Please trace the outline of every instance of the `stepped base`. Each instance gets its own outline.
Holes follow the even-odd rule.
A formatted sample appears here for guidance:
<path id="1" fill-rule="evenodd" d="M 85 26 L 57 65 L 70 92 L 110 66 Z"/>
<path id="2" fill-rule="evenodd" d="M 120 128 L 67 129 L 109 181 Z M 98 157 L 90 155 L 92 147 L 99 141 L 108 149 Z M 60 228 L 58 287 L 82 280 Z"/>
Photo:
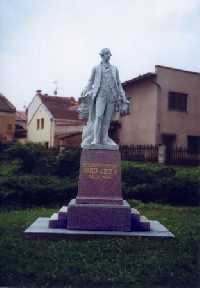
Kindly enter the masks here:
<path id="1" fill-rule="evenodd" d="M 68 221 L 67 228 L 74 230 L 96 230 L 101 231 L 99 230 L 112 231 L 131 231 L 131 210 L 129 204 L 124 200 L 122 205 L 100 204 L 78 204 L 74 198 L 68 205 L 68 213 L 67 217 Z"/>
<path id="2" fill-rule="evenodd" d="M 25 230 L 24 235 L 25 239 L 30 240 L 88 240 L 106 238 L 120 238 L 129 237 L 139 238 L 143 237 L 152 238 L 154 237 L 159 238 L 173 238 L 174 236 L 170 231 L 157 221 L 150 221 L 150 225 L 151 229 L 150 231 L 133 231 L 129 232 L 115 231 L 93 231 L 81 230 L 57 229 L 53 229 L 49 228 L 49 218 L 44 218 L 40 217 L 29 227 Z"/>
<path id="3" fill-rule="evenodd" d="M 123 205 L 119 205 L 91 204 L 78 204 L 75 199 L 70 201 L 68 207 L 64 206 L 60 209 L 58 213 L 54 213 L 49 220 L 49 228 L 58 229 L 62 228 L 74 230 L 107 231 L 122 231 L 126 232 L 133 231 L 150 231 L 151 229 L 149 220 L 143 216 L 141 216 L 138 210 L 131 208 L 127 201 L 123 201 Z"/>

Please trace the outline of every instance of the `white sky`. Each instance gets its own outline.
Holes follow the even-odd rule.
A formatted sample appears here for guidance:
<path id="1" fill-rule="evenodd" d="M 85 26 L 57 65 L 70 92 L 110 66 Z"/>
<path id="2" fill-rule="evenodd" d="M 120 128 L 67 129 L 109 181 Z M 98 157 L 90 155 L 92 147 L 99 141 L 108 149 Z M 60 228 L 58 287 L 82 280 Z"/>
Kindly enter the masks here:
<path id="1" fill-rule="evenodd" d="M 196 71 L 200 71 L 200 0 L 74 0 L 0 0 L 0 91 L 16 106 L 18 110 L 29 104 L 37 89 L 41 89 L 45 93 L 52 95 L 55 87 L 53 81 L 57 80 L 59 88 L 58 95 L 63 96 L 72 96 L 78 98 L 90 75 L 92 67 L 100 62 L 99 52 L 101 48 L 109 47 L 113 55 L 110 61 L 119 68 L 121 81 L 127 80 L 141 74 L 153 71 L 156 64 Z"/>

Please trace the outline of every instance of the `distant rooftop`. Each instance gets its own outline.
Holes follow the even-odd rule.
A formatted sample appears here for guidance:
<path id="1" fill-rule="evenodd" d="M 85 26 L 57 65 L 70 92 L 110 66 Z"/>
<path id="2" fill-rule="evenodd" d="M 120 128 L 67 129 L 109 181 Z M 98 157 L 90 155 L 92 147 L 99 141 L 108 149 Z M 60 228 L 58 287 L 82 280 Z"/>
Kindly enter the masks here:
<path id="1" fill-rule="evenodd" d="M 0 112 L 7 112 L 11 113 L 16 112 L 16 108 L 15 107 L 4 95 L 0 93 Z"/>
<path id="2" fill-rule="evenodd" d="M 16 120 L 19 121 L 26 121 L 27 120 L 27 116 L 25 111 L 16 111 Z"/>
<path id="3" fill-rule="evenodd" d="M 122 85 L 124 88 L 132 85 L 133 84 L 140 82 L 142 80 L 153 79 L 156 75 L 156 73 L 148 72 L 150 73 L 147 73 L 142 75 L 136 76 L 138 77 L 133 78 L 122 83 Z"/>
<path id="4" fill-rule="evenodd" d="M 200 72 L 186 70 L 182 69 L 176 68 L 171 67 L 162 65 L 155 65 L 155 68 L 159 67 L 167 69 L 174 70 L 187 73 L 191 73 L 200 75 Z"/>
<path id="5" fill-rule="evenodd" d="M 154 79 L 157 73 L 155 72 L 150 72 L 143 74 L 126 81 L 122 83 L 122 86 L 125 88 L 137 83 L 141 82 L 139 81 Z M 200 75 L 200 72 L 190 71 L 185 70 L 181 69 L 175 68 L 170 67 L 161 65 L 156 65 L 155 67 L 155 71 L 157 71 L 157 68 L 161 68 L 173 70 L 181 72 L 190 73 L 198 75 Z"/>
<path id="6" fill-rule="evenodd" d="M 75 120 L 79 120 L 79 115 L 77 111 L 78 103 L 73 97 L 69 97 L 51 96 L 46 94 L 42 94 L 40 91 L 37 95 L 39 96 L 42 102 L 48 109 L 51 113 L 55 119 L 64 119 Z"/>

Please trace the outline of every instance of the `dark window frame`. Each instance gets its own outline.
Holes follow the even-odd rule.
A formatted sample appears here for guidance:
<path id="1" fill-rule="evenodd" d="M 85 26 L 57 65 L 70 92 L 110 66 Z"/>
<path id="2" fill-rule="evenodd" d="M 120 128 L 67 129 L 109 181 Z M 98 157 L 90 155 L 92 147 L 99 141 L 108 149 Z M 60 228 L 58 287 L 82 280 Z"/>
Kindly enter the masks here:
<path id="1" fill-rule="evenodd" d="M 187 112 L 188 100 L 188 94 L 186 93 L 173 91 L 169 91 L 168 94 L 168 111 L 185 112 Z"/>
<path id="2" fill-rule="evenodd" d="M 37 130 L 41 129 L 40 128 L 40 119 L 37 119 Z"/>
<path id="3" fill-rule="evenodd" d="M 44 118 L 41 118 L 41 129 L 44 129 Z"/>

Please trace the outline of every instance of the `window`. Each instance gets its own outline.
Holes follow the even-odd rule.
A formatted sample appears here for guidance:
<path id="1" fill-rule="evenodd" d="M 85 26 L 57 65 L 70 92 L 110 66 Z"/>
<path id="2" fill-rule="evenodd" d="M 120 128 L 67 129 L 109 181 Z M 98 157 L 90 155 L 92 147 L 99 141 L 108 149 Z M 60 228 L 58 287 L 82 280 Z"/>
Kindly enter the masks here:
<path id="1" fill-rule="evenodd" d="M 44 118 L 42 118 L 41 121 L 41 129 L 44 129 Z"/>
<path id="2" fill-rule="evenodd" d="M 40 129 L 40 119 L 37 119 L 37 130 Z"/>
<path id="3" fill-rule="evenodd" d="M 176 92 L 169 92 L 168 95 L 168 109 L 173 111 L 186 112 L 187 110 L 187 98 L 188 94 Z"/>
<path id="4" fill-rule="evenodd" d="M 9 132 L 12 131 L 13 127 L 12 124 L 8 124 L 7 127 L 7 129 Z"/>
<path id="5" fill-rule="evenodd" d="M 200 152 L 200 136 L 188 136 L 187 138 L 188 150 L 191 152 Z"/>

